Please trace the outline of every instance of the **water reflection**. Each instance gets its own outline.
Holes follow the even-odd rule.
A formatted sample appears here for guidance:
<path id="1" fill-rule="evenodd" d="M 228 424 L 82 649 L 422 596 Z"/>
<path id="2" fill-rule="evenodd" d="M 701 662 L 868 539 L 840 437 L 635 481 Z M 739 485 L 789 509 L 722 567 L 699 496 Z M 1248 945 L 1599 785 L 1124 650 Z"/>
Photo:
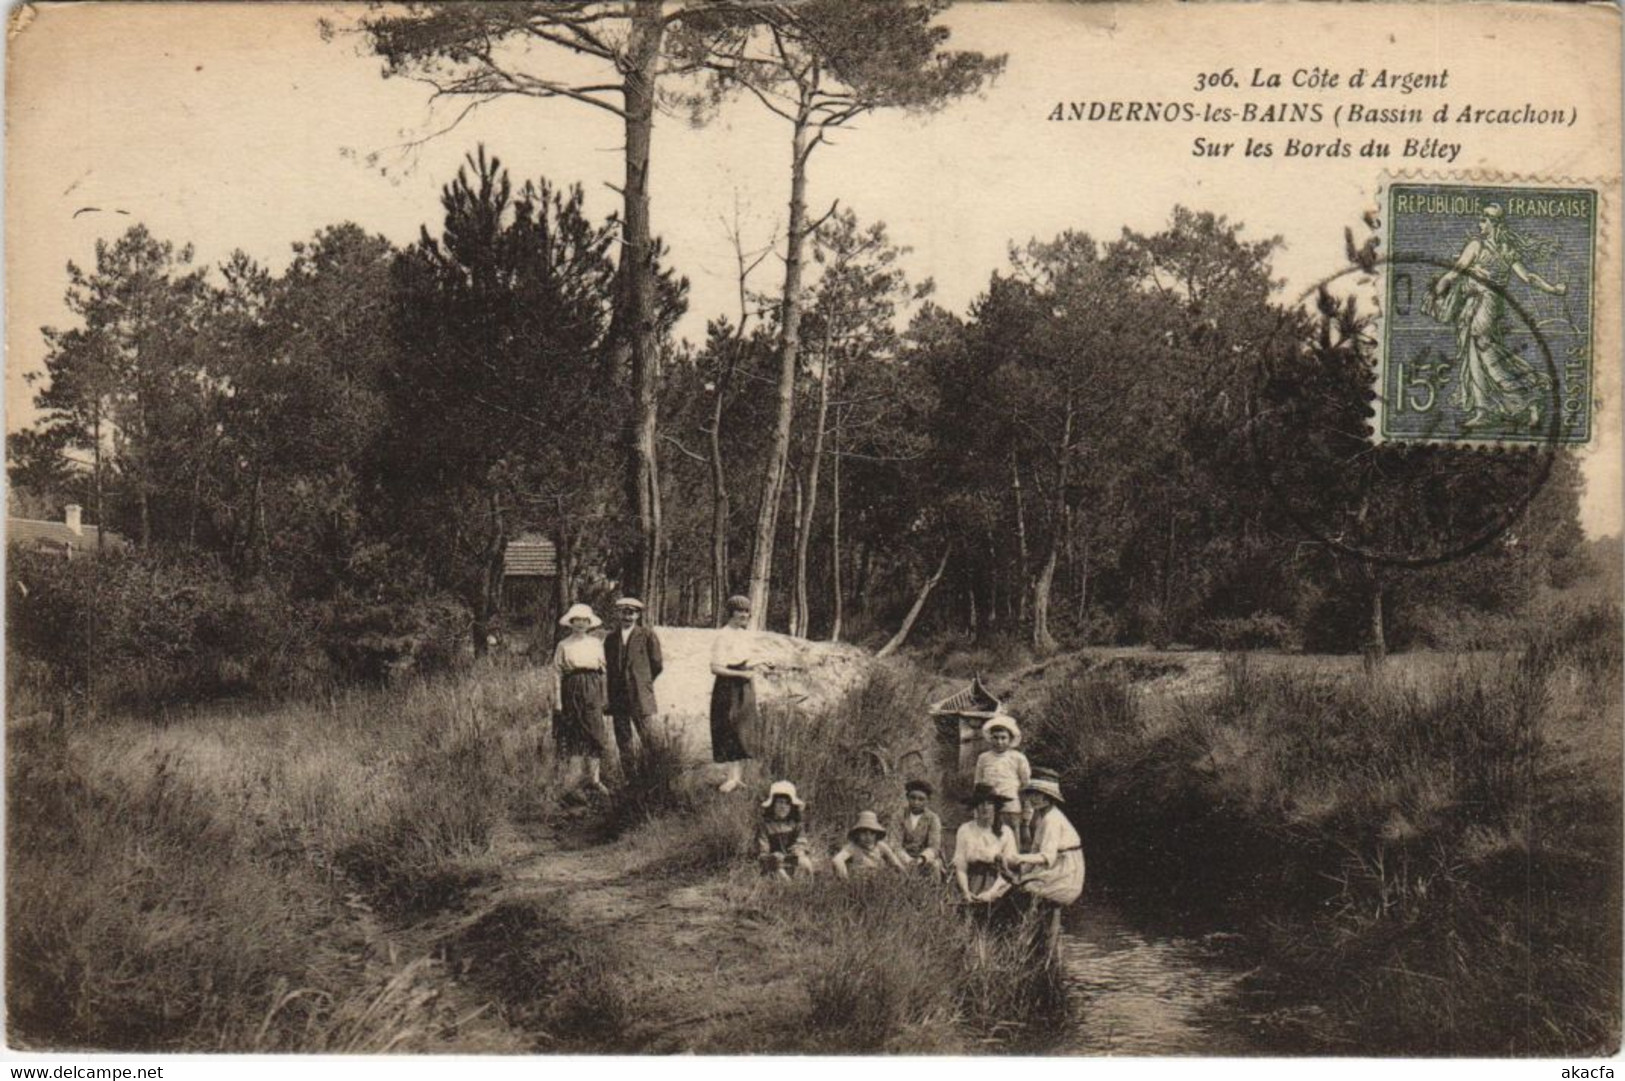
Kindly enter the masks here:
<path id="1" fill-rule="evenodd" d="M 1244 968 L 1232 954 L 1203 940 L 1149 935 L 1129 927 L 1110 905 L 1086 895 L 1068 915 L 1060 952 L 1069 978 L 1070 1031 L 1058 1051 L 1082 1054 L 1162 1055 L 1242 1055 L 1262 1051 L 1247 1035 L 1241 1014 L 1239 982 Z"/>

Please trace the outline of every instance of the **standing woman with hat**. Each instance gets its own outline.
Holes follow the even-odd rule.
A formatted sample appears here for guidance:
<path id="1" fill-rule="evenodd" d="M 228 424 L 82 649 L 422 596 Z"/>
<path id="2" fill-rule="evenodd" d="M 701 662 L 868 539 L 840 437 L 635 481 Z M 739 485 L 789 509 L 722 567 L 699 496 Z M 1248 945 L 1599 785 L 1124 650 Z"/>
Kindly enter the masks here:
<path id="1" fill-rule="evenodd" d="M 1079 898 L 1084 884 L 1085 868 L 1080 836 L 1059 807 L 1065 802 L 1059 786 L 1059 775 L 1052 770 L 1036 770 L 1022 790 L 1023 801 L 1032 809 L 1032 851 L 1017 854 L 1006 863 L 1014 871 L 1029 867 L 1018 880 L 1019 887 L 1032 897 L 1055 906 L 1069 905 Z"/>
<path id="2" fill-rule="evenodd" d="M 772 666 L 756 659 L 754 638 L 747 629 L 751 612 L 750 599 L 736 594 L 728 599 L 728 622 L 718 633 L 713 645 L 710 667 L 715 677 L 709 712 L 713 760 L 728 767 L 726 779 L 718 786 L 722 793 L 732 792 L 742 785 L 743 762 L 752 757 L 742 741 L 742 731 L 749 727 L 753 732 L 758 724 L 753 675 L 755 670 Z"/>
<path id="3" fill-rule="evenodd" d="M 554 654 L 555 690 L 554 738 L 559 754 L 571 760 L 571 774 L 575 773 L 575 759 L 585 759 L 588 786 L 607 796 L 608 790 L 601 778 L 601 762 L 604 749 L 605 655 L 601 639 L 588 633 L 603 623 L 587 604 L 576 603 L 558 621 L 572 632 L 559 642 Z"/>

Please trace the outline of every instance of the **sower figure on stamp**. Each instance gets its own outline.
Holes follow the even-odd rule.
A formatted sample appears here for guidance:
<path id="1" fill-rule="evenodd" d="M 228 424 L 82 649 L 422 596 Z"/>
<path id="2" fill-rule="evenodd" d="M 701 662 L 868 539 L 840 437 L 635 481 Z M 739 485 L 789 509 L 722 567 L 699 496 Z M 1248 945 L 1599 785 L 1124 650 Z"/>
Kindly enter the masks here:
<path id="1" fill-rule="evenodd" d="M 1502 206 L 1492 203 L 1485 206 L 1479 221 L 1480 236 L 1469 239 L 1453 267 L 1434 282 L 1422 303 L 1425 313 L 1456 328 L 1459 381 L 1451 395 L 1451 404 L 1465 411 L 1462 428 L 1480 427 L 1497 419 L 1516 419 L 1538 429 L 1542 399 L 1551 393 L 1550 376 L 1537 370 L 1506 344 L 1505 290 L 1513 274 L 1544 294 L 1563 296 L 1568 290 L 1564 283 L 1553 284 L 1524 266 L 1537 243 L 1508 227 Z"/>
<path id="2" fill-rule="evenodd" d="M 653 629 L 640 625 L 645 605 L 635 597 L 622 597 L 613 604 L 621 626 L 609 633 L 604 642 L 607 682 L 607 711 L 612 719 L 614 734 L 623 770 L 630 769 L 633 760 L 648 746 L 652 723 L 658 712 L 654 686 L 663 669 L 661 645 Z"/>

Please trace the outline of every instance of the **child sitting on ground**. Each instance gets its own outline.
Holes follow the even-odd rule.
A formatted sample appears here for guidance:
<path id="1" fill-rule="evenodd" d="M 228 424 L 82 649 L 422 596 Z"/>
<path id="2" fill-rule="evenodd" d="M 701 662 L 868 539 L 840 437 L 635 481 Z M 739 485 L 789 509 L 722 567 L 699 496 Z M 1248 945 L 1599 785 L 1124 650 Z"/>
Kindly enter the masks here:
<path id="1" fill-rule="evenodd" d="M 928 808 L 928 801 L 933 792 L 932 786 L 924 780 L 910 780 L 905 786 L 906 808 L 899 822 L 899 840 L 902 851 L 900 855 L 910 866 L 939 875 L 945 873 L 941 857 L 942 839 L 942 823 L 937 814 Z"/>
<path id="2" fill-rule="evenodd" d="M 983 725 L 981 732 L 991 747 L 979 756 L 975 767 L 974 784 L 989 786 L 1000 799 L 998 810 L 1001 822 L 1014 830 L 1019 841 L 1025 841 L 1022 831 L 1022 806 L 1020 793 L 1031 777 L 1030 763 L 1023 753 L 1015 749 L 1019 745 L 1021 733 L 1014 719 L 1005 714 L 996 714 Z"/>
<path id="3" fill-rule="evenodd" d="M 788 781 L 778 781 L 771 785 L 767 799 L 762 802 L 763 814 L 756 828 L 755 841 L 761 873 L 788 880 L 797 872 L 811 875 L 813 868 L 808 852 L 803 815 L 805 803 L 797 797 L 795 785 Z"/>
<path id="4" fill-rule="evenodd" d="M 899 871 L 904 870 L 904 864 L 884 840 L 886 832 L 873 811 L 866 810 L 860 813 L 857 822 L 848 833 L 848 841 L 833 858 L 834 870 L 841 879 L 849 879 L 853 873 L 867 873 L 889 865 Z"/>

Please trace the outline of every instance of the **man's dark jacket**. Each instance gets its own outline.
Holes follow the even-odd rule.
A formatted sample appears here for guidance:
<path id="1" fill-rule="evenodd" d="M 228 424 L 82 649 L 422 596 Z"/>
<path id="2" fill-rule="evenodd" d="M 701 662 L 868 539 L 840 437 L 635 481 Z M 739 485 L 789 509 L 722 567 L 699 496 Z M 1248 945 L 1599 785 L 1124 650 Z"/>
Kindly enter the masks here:
<path id="1" fill-rule="evenodd" d="M 653 684 L 662 671 L 663 663 L 660 643 L 654 632 L 640 624 L 631 631 L 623 648 L 621 628 L 611 629 L 604 642 L 608 689 L 607 714 L 622 717 L 640 717 L 653 716 L 658 712 Z"/>

